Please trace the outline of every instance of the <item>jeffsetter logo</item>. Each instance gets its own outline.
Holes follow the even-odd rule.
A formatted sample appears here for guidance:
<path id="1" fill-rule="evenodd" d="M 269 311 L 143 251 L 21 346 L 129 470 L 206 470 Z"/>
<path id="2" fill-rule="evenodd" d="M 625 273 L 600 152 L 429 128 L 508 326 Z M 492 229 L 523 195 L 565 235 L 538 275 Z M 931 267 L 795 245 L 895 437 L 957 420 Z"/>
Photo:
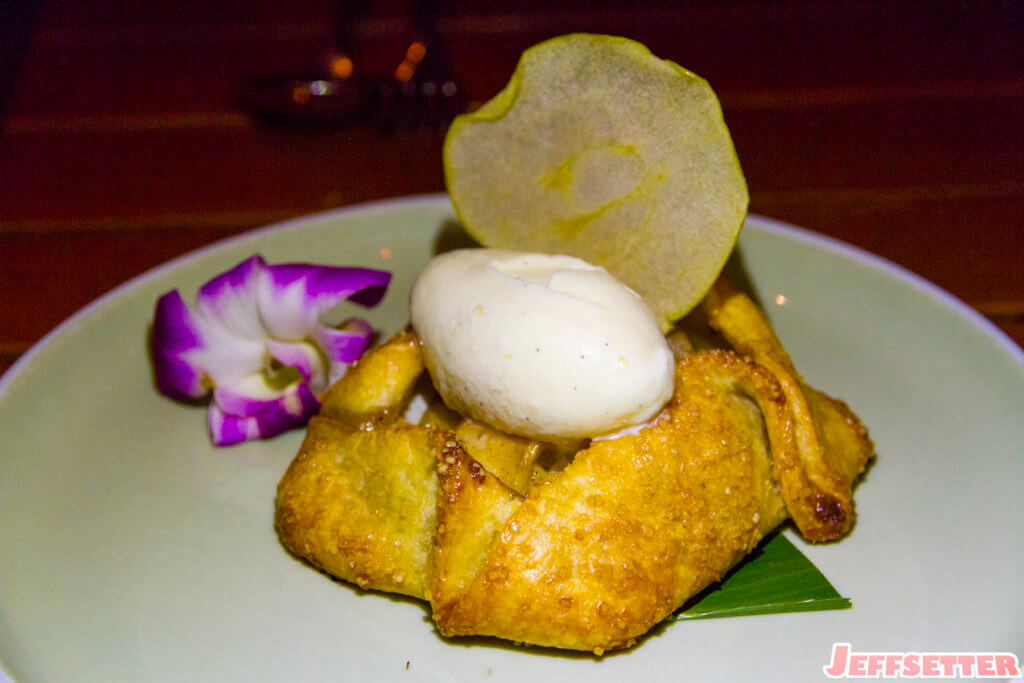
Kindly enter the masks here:
<path id="1" fill-rule="evenodd" d="M 1015 654 L 1007 652 L 853 652 L 849 643 L 833 643 L 830 663 L 822 668 L 829 678 L 1001 678 L 1015 678 L 1021 676 L 1019 661 Z"/>

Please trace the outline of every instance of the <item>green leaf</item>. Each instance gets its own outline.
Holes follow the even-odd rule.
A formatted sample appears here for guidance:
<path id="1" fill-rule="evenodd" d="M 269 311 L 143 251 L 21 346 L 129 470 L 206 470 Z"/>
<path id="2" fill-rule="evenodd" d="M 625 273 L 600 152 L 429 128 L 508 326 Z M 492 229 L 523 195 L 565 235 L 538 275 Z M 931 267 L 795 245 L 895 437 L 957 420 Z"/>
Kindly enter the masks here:
<path id="1" fill-rule="evenodd" d="M 720 582 L 709 587 L 668 618 L 669 621 L 731 616 L 839 609 L 850 608 L 851 600 L 841 596 L 818 569 L 782 533 L 777 533 L 763 543 Z"/>

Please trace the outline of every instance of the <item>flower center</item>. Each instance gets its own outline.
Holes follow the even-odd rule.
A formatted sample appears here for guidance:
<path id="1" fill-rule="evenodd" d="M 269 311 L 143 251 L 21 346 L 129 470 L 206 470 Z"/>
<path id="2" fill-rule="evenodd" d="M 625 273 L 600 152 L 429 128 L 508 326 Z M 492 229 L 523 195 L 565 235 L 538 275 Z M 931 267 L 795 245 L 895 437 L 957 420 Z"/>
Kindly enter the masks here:
<path id="1" fill-rule="evenodd" d="M 269 356 L 264 368 L 263 373 L 268 387 L 272 390 L 282 392 L 290 386 L 296 383 L 304 381 L 302 375 L 297 368 L 282 363 L 272 356 Z"/>

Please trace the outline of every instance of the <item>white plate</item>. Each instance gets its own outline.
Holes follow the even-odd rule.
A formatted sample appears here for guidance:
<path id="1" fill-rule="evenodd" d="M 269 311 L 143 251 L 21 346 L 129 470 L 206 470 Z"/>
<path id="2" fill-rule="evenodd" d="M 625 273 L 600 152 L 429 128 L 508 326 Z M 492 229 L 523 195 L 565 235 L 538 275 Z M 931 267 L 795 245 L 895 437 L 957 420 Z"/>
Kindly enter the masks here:
<path id="1" fill-rule="evenodd" d="M 812 384 L 848 401 L 871 429 L 879 457 L 856 492 L 859 518 L 852 535 L 837 544 L 801 547 L 853 604 L 850 610 L 683 622 L 659 629 L 632 650 L 600 658 L 509 646 L 490 639 L 445 640 L 435 632 L 424 605 L 336 583 L 285 554 L 272 531 L 274 487 L 297 449 L 302 433 L 218 451 L 207 443 L 204 409 L 172 403 L 155 392 L 145 345 L 155 298 L 175 286 L 188 298 L 203 281 L 257 251 L 273 262 L 304 260 L 389 268 L 396 274 L 385 302 L 366 317 L 388 334 L 406 323 L 408 288 L 427 258 L 453 235 L 454 220 L 446 197 L 432 196 L 369 205 L 305 218 L 255 232 L 176 260 L 121 287 L 64 323 L 0 379 L 0 662 L 15 680 L 550 680 L 811 680 L 820 678 L 834 642 L 850 642 L 855 650 L 916 651 L 1024 651 L 1024 377 L 1024 352 L 962 303 L 906 271 L 845 245 L 759 217 L 749 218 L 739 249 L 757 292 L 801 371 Z"/>

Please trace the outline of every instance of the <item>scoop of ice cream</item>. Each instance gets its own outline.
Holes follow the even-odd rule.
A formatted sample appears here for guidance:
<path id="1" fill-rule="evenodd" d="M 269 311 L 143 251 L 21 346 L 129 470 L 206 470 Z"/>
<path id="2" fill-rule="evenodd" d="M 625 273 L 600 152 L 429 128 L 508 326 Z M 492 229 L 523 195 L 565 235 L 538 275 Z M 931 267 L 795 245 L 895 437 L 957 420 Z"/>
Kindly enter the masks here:
<path id="1" fill-rule="evenodd" d="M 464 249 L 434 258 L 418 278 L 411 295 L 411 320 L 421 340 L 427 368 L 439 393 L 451 409 L 511 433 L 548 441 L 596 436 L 648 421 L 660 411 L 673 392 L 673 358 L 652 311 L 638 295 L 599 267 L 573 257 L 490 249 Z"/>

